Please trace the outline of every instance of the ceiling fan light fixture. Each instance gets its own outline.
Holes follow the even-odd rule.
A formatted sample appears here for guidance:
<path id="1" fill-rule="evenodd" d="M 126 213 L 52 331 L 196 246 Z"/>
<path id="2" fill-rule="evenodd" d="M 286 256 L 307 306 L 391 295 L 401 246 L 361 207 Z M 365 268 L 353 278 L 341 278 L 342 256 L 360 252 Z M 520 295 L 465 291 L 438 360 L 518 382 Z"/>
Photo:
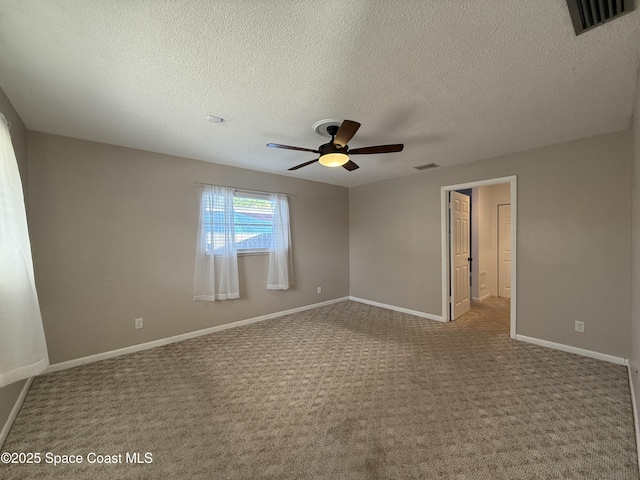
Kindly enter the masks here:
<path id="1" fill-rule="evenodd" d="M 343 165 L 347 163 L 349 159 L 348 155 L 341 153 L 330 153 L 320 156 L 319 163 L 327 167 L 338 167 Z"/>
<path id="2" fill-rule="evenodd" d="M 342 166 L 346 171 L 354 171 L 360 167 L 350 159 L 350 155 L 361 155 L 399 152 L 403 150 L 404 144 L 380 145 L 353 149 L 349 150 L 348 144 L 358 130 L 361 124 L 351 120 L 345 120 L 338 126 L 338 121 L 328 120 L 324 120 L 314 125 L 314 129 L 323 135 L 319 129 L 326 127 L 326 133 L 331 136 L 331 141 L 319 146 L 317 150 L 273 143 L 268 143 L 267 147 L 308 152 L 319 154 L 319 158 L 299 164 L 287 169 L 289 171 L 296 170 L 318 162 L 324 166 L 333 168 Z"/>

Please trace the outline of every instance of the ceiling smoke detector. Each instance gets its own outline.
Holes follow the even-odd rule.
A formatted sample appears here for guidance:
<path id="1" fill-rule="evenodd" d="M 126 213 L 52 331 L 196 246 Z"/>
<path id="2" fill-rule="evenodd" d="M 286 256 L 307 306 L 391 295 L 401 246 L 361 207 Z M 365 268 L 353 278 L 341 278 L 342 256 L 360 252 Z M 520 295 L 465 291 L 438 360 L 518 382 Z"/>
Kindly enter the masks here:
<path id="1" fill-rule="evenodd" d="M 434 163 L 430 163 L 428 164 L 412 167 L 415 169 L 421 171 L 433 168 L 435 168 L 439 167 L 439 165 Z"/>
<path id="2" fill-rule="evenodd" d="M 222 123 L 224 120 L 224 118 L 216 115 L 208 114 L 206 117 L 207 120 L 213 123 Z"/>

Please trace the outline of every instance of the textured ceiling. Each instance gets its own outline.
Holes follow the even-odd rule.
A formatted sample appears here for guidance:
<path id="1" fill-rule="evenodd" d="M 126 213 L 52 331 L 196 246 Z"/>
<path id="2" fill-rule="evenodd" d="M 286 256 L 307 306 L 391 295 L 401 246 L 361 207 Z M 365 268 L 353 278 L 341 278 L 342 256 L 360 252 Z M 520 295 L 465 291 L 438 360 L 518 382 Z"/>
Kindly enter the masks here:
<path id="1" fill-rule="evenodd" d="M 392 177 L 420 173 L 412 167 L 432 162 L 448 166 L 630 127 L 640 51 L 640 14 L 636 11 L 576 38 L 564 0 L 464 2 L 460 0 L 376 0 L 272 1 L 244 0 L 210 1 L 0 0 L 0 84 L 29 129 L 348 186 L 352 186 Z M 265 148 L 268 142 L 314 148 L 328 140 L 312 131 L 314 122 L 327 118 L 353 119 L 363 124 L 350 144 L 350 148 L 389 143 L 405 143 L 402 153 L 353 157 L 362 168 L 352 172 L 317 164 L 289 173 L 286 168 L 313 159 L 315 154 Z M 211 113 L 227 119 L 215 125 L 204 118 Z"/>

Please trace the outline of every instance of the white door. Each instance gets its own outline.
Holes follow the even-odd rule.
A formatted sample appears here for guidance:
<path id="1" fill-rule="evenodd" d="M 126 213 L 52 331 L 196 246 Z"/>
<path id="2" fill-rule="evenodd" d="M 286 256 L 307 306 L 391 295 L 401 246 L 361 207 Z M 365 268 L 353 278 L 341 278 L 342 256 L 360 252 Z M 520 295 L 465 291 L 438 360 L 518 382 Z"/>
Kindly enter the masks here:
<path id="1" fill-rule="evenodd" d="M 511 204 L 502 204 L 498 206 L 498 297 L 511 298 Z"/>
<path id="2" fill-rule="evenodd" d="M 470 259 L 470 232 L 469 228 L 470 212 L 470 197 L 461 193 L 450 191 L 451 219 L 450 250 L 451 254 L 451 294 L 452 312 L 451 319 L 455 320 L 470 309 L 470 273 L 469 269 Z"/>

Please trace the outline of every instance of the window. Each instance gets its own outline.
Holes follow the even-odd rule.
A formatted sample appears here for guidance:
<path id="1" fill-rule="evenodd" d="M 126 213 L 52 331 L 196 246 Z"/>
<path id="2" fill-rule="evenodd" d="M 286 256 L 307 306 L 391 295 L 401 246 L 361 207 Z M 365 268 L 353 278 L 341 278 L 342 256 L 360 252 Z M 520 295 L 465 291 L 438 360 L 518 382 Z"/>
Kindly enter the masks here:
<path id="1" fill-rule="evenodd" d="M 233 212 L 225 212 L 225 203 L 224 198 L 207 192 L 210 198 L 204 199 L 207 205 L 207 211 L 213 213 L 213 222 L 207 224 L 206 249 L 208 255 L 213 248 L 213 253 L 218 254 L 224 246 L 225 238 L 225 222 L 228 224 L 233 222 L 233 240 L 239 254 L 268 253 L 271 240 L 273 225 L 273 205 L 269 195 L 238 192 L 233 196 Z"/>
<path id="2" fill-rule="evenodd" d="M 269 257 L 266 288 L 270 290 L 288 290 L 293 284 L 292 255 L 289 210 L 287 194 L 279 193 L 270 194 L 239 192 L 230 187 L 203 184 L 201 200 L 194 286 L 194 301 L 212 301 L 239 298 L 238 265 L 237 258 L 238 254 L 269 253 Z"/>

